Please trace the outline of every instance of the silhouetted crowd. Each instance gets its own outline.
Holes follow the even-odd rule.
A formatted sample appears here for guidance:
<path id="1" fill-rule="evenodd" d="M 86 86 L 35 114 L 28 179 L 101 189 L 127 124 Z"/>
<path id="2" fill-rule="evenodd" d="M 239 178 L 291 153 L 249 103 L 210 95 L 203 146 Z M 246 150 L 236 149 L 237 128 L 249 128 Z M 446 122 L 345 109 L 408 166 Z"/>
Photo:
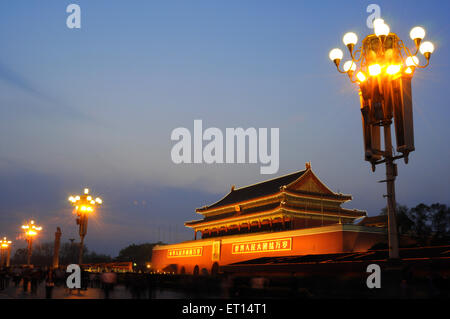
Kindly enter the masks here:
<path id="1" fill-rule="evenodd" d="M 37 267 L 38 268 L 24 267 L 5 267 L 0 270 L 0 291 L 8 288 L 11 282 L 16 288 L 21 285 L 24 293 L 29 291 L 33 295 L 37 295 L 37 291 L 39 287 L 44 281 L 46 285 L 46 295 L 51 298 L 51 289 L 47 288 L 48 287 L 53 287 L 55 277 L 51 268 L 44 268 L 44 269 Z"/>
<path id="2" fill-rule="evenodd" d="M 38 297 L 38 287 L 45 284 L 45 298 L 52 298 L 53 288 L 58 287 L 65 289 L 68 294 L 74 291 L 80 292 L 90 288 L 102 290 L 104 299 L 110 299 L 118 285 L 123 286 L 133 299 L 146 299 L 161 298 L 161 292 L 173 292 L 181 298 L 315 298 L 364 296 L 368 297 L 421 298 L 450 298 L 450 278 L 433 271 L 417 277 L 408 269 L 404 270 L 400 278 L 388 281 L 392 287 L 392 295 L 385 295 L 386 291 L 366 289 L 359 278 L 349 279 L 331 275 L 326 278 L 322 276 L 278 276 L 266 277 L 262 276 L 210 275 L 196 275 L 155 274 L 130 272 L 126 273 L 117 273 L 109 271 L 93 272 L 81 271 L 81 288 L 69 289 L 66 284 L 69 274 L 62 268 L 57 269 L 33 267 L 10 267 L 0 269 L 0 292 L 13 285 L 25 294 Z M 113 297 L 127 298 L 122 295 L 123 287 L 120 294 Z"/>
<path id="3" fill-rule="evenodd" d="M 45 284 L 45 292 L 46 298 L 51 299 L 54 286 L 55 287 L 61 287 L 66 289 L 69 291 L 74 289 L 67 288 L 67 280 L 70 273 L 68 273 L 62 268 L 53 269 L 52 267 L 47 267 L 43 268 L 37 267 L 20 267 L 6 267 L 0 268 L 0 291 L 8 288 L 12 283 L 16 289 L 17 288 L 21 287 L 24 294 L 29 292 L 33 296 L 37 295 L 38 288 L 41 284 Z M 113 288 L 116 283 L 116 273 L 106 273 L 101 274 L 97 273 L 91 273 L 81 269 L 81 286 L 78 290 L 87 290 L 88 287 L 95 288 L 102 288 L 105 294 L 105 298 L 109 298 L 109 293 Z"/>

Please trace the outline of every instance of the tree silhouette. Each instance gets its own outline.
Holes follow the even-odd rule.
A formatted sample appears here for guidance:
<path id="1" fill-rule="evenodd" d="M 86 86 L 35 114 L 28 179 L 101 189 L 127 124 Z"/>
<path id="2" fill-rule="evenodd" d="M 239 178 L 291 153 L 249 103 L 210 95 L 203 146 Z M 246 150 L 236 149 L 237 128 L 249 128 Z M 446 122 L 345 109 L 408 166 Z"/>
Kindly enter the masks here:
<path id="1" fill-rule="evenodd" d="M 138 245 L 134 244 L 128 246 L 119 251 L 119 255 L 114 259 L 120 261 L 130 261 L 139 265 L 145 265 L 145 263 L 151 261 L 152 253 L 153 248 L 157 245 L 162 245 L 162 242 L 155 243 L 146 243 Z"/>
<path id="2" fill-rule="evenodd" d="M 31 259 L 31 264 L 42 267 L 51 266 L 53 262 L 53 258 L 54 242 L 47 242 L 40 244 L 35 244 L 33 248 Z M 78 261 L 79 247 L 79 243 L 68 242 L 61 244 L 59 255 L 59 264 L 62 265 L 76 264 Z M 83 263 L 99 263 L 110 262 L 113 260 L 110 255 L 99 254 L 94 252 L 90 252 L 88 248 L 84 244 L 83 255 Z M 27 264 L 27 248 L 20 248 L 15 251 L 15 253 L 12 259 L 12 264 L 19 265 Z"/>
<path id="3" fill-rule="evenodd" d="M 396 212 L 399 234 L 408 235 L 417 240 L 419 245 L 446 245 L 450 244 L 450 208 L 444 204 L 436 203 L 431 205 L 431 206 L 421 203 L 418 205 L 409 209 L 406 206 L 397 204 L 397 212 Z M 380 215 L 386 215 L 388 209 L 384 208 L 380 211 Z"/>
<path id="4" fill-rule="evenodd" d="M 406 235 L 410 234 L 413 230 L 414 226 L 414 222 L 410 219 L 409 214 L 409 210 L 407 206 L 396 203 L 396 217 L 398 232 L 399 234 Z M 381 210 L 380 215 L 387 215 L 387 207 L 386 207 Z"/>

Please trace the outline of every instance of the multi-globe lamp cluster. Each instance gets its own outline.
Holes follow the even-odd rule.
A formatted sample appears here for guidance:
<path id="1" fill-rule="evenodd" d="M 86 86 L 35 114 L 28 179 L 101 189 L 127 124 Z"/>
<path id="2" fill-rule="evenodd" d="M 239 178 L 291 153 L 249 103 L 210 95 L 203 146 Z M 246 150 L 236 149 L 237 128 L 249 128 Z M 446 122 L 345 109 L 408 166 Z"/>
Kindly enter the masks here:
<path id="1" fill-rule="evenodd" d="M 412 95 L 411 81 L 416 68 L 426 68 L 429 64 L 431 55 L 434 51 L 434 45 L 428 41 L 423 41 L 426 34 L 424 28 L 417 26 L 411 29 L 410 38 L 414 41 L 415 49 L 411 51 L 395 33 L 390 32 L 390 27 L 381 19 L 375 19 L 373 23 L 374 33 L 365 37 L 360 48 L 354 49 L 359 39 L 354 32 L 347 32 L 342 39 L 352 58 L 344 62 L 341 70 L 341 62 L 344 54 L 338 47 L 330 51 L 329 56 L 340 73 L 347 74 L 351 82 L 358 84 L 362 117 L 365 159 L 372 164 L 372 170 L 375 171 L 376 165 L 386 163 L 386 179 L 382 181 L 387 183 L 387 192 L 388 224 L 389 256 L 392 260 L 399 258 L 396 219 L 396 209 L 394 181 L 397 175 L 397 167 L 394 161 L 402 157 L 407 164 L 409 153 L 415 150 L 414 141 Z M 391 138 L 391 122 L 394 122 L 396 137 L 397 150 L 401 155 L 394 154 Z M 422 66 L 417 56 L 419 52 L 425 57 L 426 63 Z M 384 150 L 381 149 L 381 128 L 384 132 Z"/>
<path id="2" fill-rule="evenodd" d="M 79 227 L 80 243 L 79 260 L 79 264 L 82 264 L 83 249 L 84 237 L 86 236 L 87 230 L 88 217 L 90 213 L 93 213 L 95 208 L 103 203 L 102 199 L 99 197 L 93 198 L 89 193 L 89 189 L 85 187 L 83 195 L 70 196 L 68 199 L 72 204 L 75 208 L 75 211 L 77 215 L 77 219 L 76 222 Z"/>
<path id="3" fill-rule="evenodd" d="M 29 221 L 31 222 L 25 224 L 21 226 L 25 233 L 25 238 L 27 242 L 28 245 L 27 250 L 27 264 L 29 267 L 31 258 L 32 250 L 32 246 L 34 237 L 38 235 L 38 233 L 42 230 L 41 226 L 36 225 L 34 220 Z"/>
<path id="4" fill-rule="evenodd" d="M 346 33 L 343 38 L 343 42 L 348 48 L 351 58 L 344 63 L 341 70 L 340 66 L 344 55 L 342 50 L 335 48 L 329 52 L 329 57 L 335 64 L 340 73 L 347 73 L 352 82 L 361 84 L 366 81 L 368 77 L 385 76 L 395 76 L 402 73 L 413 75 L 416 68 L 423 68 L 428 66 L 431 54 L 434 52 L 434 45 L 429 41 L 422 42 L 426 34 L 425 29 L 419 26 L 414 27 L 410 32 L 410 36 L 416 46 L 415 50 L 411 51 L 396 34 L 390 32 L 390 27 L 385 23 L 383 19 L 377 19 L 373 21 L 374 30 L 374 34 L 369 35 L 363 40 L 362 47 L 356 50 L 355 47 L 359 39 L 355 33 L 351 32 Z M 427 61 L 425 65 L 419 65 L 418 51 L 423 55 Z"/>
<path id="5" fill-rule="evenodd" d="M 90 195 L 89 194 L 89 189 L 85 187 L 84 191 L 84 195 L 80 196 L 81 195 L 71 196 L 68 199 L 72 204 L 75 208 L 77 215 L 81 215 L 83 213 L 89 213 L 94 211 L 94 207 L 97 205 L 101 205 L 102 203 L 102 199 L 98 197 L 94 198 Z"/>

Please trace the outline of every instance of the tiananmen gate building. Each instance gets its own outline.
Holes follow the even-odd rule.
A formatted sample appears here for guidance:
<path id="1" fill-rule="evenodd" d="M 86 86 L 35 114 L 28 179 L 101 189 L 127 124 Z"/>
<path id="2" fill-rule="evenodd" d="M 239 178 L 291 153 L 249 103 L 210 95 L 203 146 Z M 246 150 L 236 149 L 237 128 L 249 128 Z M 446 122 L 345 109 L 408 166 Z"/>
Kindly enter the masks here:
<path id="1" fill-rule="evenodd" d="M 300 171 L 237 189 L 233 187 L 227 195 L 217 202 L 195 210 L 204 217 L 199 220 L 188 221 L 184 225 L 194 230 L 194 240 L 173 244 L 155 246 L 152 255 L 152 268 L 159 271 L 197 274 L 201 272 L 216 273 L 221 266 L 263 257 L 272 257 L 366 251 L 376 243 L 386 242 L 386 229 L 383 223 L 364 223 L 354 224 L 355 220 L 367 216 L 365 211 L 342 208 L 342 204 L 351 200 L 351 195 L 336 193 L 329 189 L 311 170 L 311 165 L 307 162 L 305 170 Z"/>

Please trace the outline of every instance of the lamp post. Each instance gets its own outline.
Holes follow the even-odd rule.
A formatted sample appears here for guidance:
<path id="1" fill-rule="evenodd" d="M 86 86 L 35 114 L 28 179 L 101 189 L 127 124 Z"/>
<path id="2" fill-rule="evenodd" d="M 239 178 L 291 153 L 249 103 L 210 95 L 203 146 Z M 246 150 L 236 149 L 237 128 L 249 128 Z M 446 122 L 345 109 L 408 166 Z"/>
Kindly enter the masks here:
<path id="1" fill-rule="evenodd" d="M 24 225 L 22 225 L 22 229 L 25 231 L 25 236 L 27 243 L 27 266 L 30 266 L 30 262 L 32 253 L 32 245 L 34 237 L 42 230 L 42 227 L 40 226 L 35 225 L 34 219 L 30 221 L 30 222 Z"/>
<path id="2" fill-rule="evenodd" d="M 94 199 L 89 193 L 89 189 L 85 187 L 83 195 L 70 196 L 68 200 L 70 201 L 75 208 L 75 211 L 77 215 L 76 223 L 79 225 L 80 245 L 79 252 L 79 260 L 78 262 L 81 266 L 82 262 L 83 248 L 84 238 L 87 232 L 88 217 L 90 213 L 93 213 L 96 207 L 102 204 L 102 200 L 98 197 Z"/>
<path id="3" fill-rule="evenodd" d="M 409 153 L 415 150 L 413 128 L 413 115 L 411 91 L 411 80 L 417 68 L 426 68 L 429 64 L 431 55 L 435 49 L 430 41 L 422 42 L 426 31 L 421 27 L 414 27 L 409 34 L 415 45 L 415 50 L 410 50 L 396 34 L 391 32 L 389 26 L 381 19 L 375 19 L 374 24 L 374 33 L 364 37 L 361 48 L 354 50 L 358 39 L 355 33 L 349 32 L 344 35 L 343 40 L 349 51 L 351 59 L 344 63 L 342 69 L 340 68 L 343 52 L 339 49 L 330 50 L 329 56 L 336 66 L 339 72 L 347 74 L 351 82 L 359 86 L 360 105 L 361 109 L 365 155 L 365 160 L 371 163 L 373 172 L 377 165 L 384 163 L 386 167 L 386 179 L 380 182 L 387 182 L 387 196 L 388 221 L 389 259 L 399 259 L 397 228 L 396 224 L 395 179 L 397 175 L 397 165 L 393 162 L 402 157 L 407 165 Z M 391 137 L 391 125 L 394 121 L 396 137 L 397 154 L 393 152 Z M 420 65 L 417 55 L 420 51 L 426 59 L 426 65 Z M 384 150 L 381 150 L 380 140 L 381 128 L 383 126 L 384 140 Z"/>
<path id="4" fill-rule="evenodd" d="M 4 267 L 3 266 L 5 263 L 4 259 L 5 259 L 6 256 L 6 268 L 10 266 L 10 254 L 12 241 L 8 240 L 7 239 L 5 236 L 4 238 L 0 240 L 0 250 L 1 258 L 0 267 Z"/>

